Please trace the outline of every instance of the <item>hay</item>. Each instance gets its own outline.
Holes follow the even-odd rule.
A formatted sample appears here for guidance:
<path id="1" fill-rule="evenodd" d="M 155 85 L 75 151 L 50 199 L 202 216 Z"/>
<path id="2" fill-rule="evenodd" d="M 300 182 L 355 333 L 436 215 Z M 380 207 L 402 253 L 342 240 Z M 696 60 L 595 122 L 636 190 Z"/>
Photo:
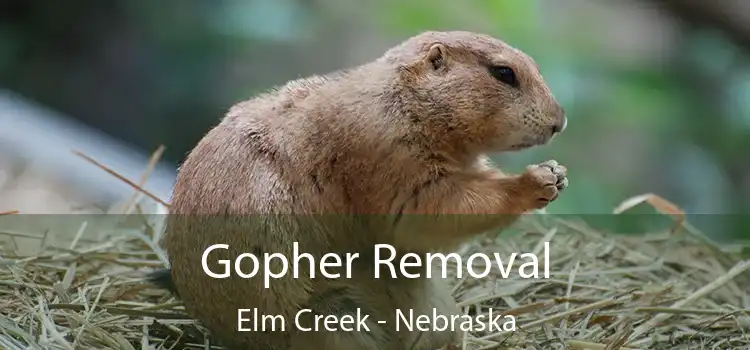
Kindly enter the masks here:
<path id="1" fill-rule="evenodd" d="M 539 242 L 551 241 L 550 279 L 522 279 L 518 276 L 456 279 L 454 292 L 459 305 L 467 310 L 485 314 L 491 307 L 496 313 L 516 315 L 518 328 L 517 332 L 506 332 L 467 334 L 464 341 L 467 349 L 528 348 L 614 349 L 627 342 L 625 349 L 678 349 L 695 348 L 724 349 L 750 345 L 750 311 L 747 307 L 750 282 L 746 273 L 750 263 L 733 257 L 687 235 L 654 234 L 636 238 L 601 234 L 578 222 L 555 219 L 545 227 L 516 237 L 481 240 L 466 246 L 461 252 L 464 256 L 475 252 L 502 253 L 541 251 Z M 66 250 L 53 249 L 34 257 L 3 256 L 0 278 L 0 347 L 7 349 L 45 348 L 52 349 L 114 348 L 129 349 L 204 348 L 207 343 L 200 326 L 185 316 L 178 300 L 143 282 L 143 274 L 163 264 L 154 248 L 152 234 L 116 233 L 99 243 L 77 244 Z"/>
<path id="2" fill-rule="evenodd" d="M 491 309 L 496 313 L 517 317 L 517 332 L 478 332 L 465 334 L 461 349 L 711 349 L 750 348 L 750 290 L 749 261 L 743 261 L 736 254 L 721 251 L 680 220 L 680 232 L 653 233 L 637 237 L 607 235 L 590 228 L 580 221 L 544 217 L 522 221 L 523 235 L 476 240 L 462 248 L 461 255 L 481 252 L 507 254 L 515 252 L 541 252 L 542 242 L 551 241 L 550 279 L 522 279 L 516 274 L 503 278 L 491 276 L 482 279 L 456 278 L 453 291 L 460 306 L 467 312 L 486 314 Z M 82 238 L 82 229 L 65 248 L 49 247 L 35 256 L 17 256 L 6 250 L 0 258 L 0 349 L 208 349 L 209 342 L 202 327 L 185 315 L 179 300 L 144 282 L 144 274 L 163 265 L 163 254 L 155 246 L 159 230 L 146 225 L 137 229 L 113 229 L 95 239 Z M 32 234 L 12 233 L 30 238 Z"/>

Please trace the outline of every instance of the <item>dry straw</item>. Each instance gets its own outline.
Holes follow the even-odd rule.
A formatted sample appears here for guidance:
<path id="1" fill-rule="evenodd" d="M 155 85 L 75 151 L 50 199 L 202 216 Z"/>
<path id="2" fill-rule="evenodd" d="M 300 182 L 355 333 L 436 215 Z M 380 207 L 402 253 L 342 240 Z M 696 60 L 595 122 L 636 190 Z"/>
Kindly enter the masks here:
<path id="1" fill-rule="evenodd" d="M 581 221 L 544 217 L 525 220 L 519 225 L 524 233 L 516 236 L 481 239 L 464 246 L 459 253 L 466 255 L 478 252 L 508 254 L 515 252 L 541 252 L 544 242 L 551 241 L 551 279 L 523 279 L 518 276 L 455 279 L 453 290 L 459 304 L 466 312 L 512 314 L 517 318 L 518 331 L 512 332 L 466 333 L 460 349 L 750 349 L 750 261 L 743 261 L 737 253 L 723 250 L 706 239 L 686 222 L 680 209 L 655 195 L 644 195 L 628 201 L 614 211 L 619 213 L 641 203 L 647 203 L 663 213 L 676 218 L 675 230 L 635 237 L 610 235 L 594 230 Z M 12 247 L 5 247 L 0 256 L 0 349 L 219 349 L 204 336 L 202 327 L 185 315 L 179 300 L 144 282 L 143 274 L 163 265 L 163 254 L 155 245 L 159 230 L 146 225 L 138 232 L 114 230 L 96 240 L 84 238 L 85 224 L 64 248 L 50 247 L 35 256 L 15 256 Z M 139 183 L 126 181 L 142 195 L 152 196 L 140 188 L 145 178 Z M 34 238 L 30 233 L 6 233 L 12 237 Z M 133 200 L 121 212 L 132 213 L 137 201 Z"/>

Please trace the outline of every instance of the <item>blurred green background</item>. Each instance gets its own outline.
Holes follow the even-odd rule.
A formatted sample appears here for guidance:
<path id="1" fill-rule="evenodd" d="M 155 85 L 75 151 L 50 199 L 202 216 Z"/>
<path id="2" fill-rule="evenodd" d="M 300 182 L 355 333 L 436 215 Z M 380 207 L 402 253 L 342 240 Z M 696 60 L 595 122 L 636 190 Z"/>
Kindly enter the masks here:
<path id="1" fill-rule="evenodd" d="M 378 56 L 390 46 L 420 31 L 458 29 L 486 32 L 503 39 L 535 57 L 554 92 L 569 114 L 569 128 L 552 145 L 500 158 L 504 167 L 517 172 L 526 164 L 554 158 L 569 167 L 571 187 L 548 211 L 557 214 L 608 214 L 621 200 L 645 192 L 657 193 L 693 214 L 720 214 L 697 219 L 712 222 L 711 235 L 717 238 L 750 237 L 750 226 L 741 214 L 750 213 L 750 67 L 747 59 L 750 42 L 750 1 L 640 0 L 498 0 L 456 1 L 452 0 L 370 1 L 338 0 L 173 0 L 67 1 L 7 0 L 0 2 L 0 86 L 85 122 L 148 153 L 163 143 L 167 148 L 165 158 L 176 166 L 200 138 L 232 104 L 291 79 L 362 63 Z"/>

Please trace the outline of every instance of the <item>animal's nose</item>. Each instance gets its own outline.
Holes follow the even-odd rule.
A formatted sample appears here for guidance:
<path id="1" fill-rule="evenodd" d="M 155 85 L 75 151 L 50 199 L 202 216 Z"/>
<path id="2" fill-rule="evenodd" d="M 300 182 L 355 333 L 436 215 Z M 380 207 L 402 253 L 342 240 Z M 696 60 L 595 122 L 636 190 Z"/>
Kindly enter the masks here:
<path id="1" fill-rule="evenodd" d="M 562 121 L 557 123 L 554 126 L 553 124 L 552 130 L 553 134 L 557 134 L 562 132 L 565 131 L 565 130 L 567 126 L 567 117 L 564 115 L 563 114 Z"/>
<path id="2" fill-rule="evenodd" d="M 561 133 L 566 130 L 567 124 L 567 118 L 566 114 L 564 110 L 560 109 L 561 112 L 560 112 L 558 120 L 552 127 L 552 133 L 553 135 Z"/>
<path id="3" fill-rule="evenodd" d="M 566 130 L 567 124 L 567 115 L 566 111 L 563 106 L 556 102 L 552 107 L 550 118 L 554 121 L 551 126 L 550 125 L 548 130 L 551 131 L 551 136 L 554 136 Z"/>

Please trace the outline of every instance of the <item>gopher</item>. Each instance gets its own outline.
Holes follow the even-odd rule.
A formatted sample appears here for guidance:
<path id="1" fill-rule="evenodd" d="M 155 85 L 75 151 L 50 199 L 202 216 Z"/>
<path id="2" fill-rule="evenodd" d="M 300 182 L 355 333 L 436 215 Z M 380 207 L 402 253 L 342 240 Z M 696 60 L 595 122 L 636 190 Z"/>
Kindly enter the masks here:
<path id="1" fill-rule="evenodd" d="M 170 289 L 183 301 L 187 312 L 202 323 L 221 344 L 230 349 L 430 350 L 450 346 L 459 338 L 458 330 L 426 332 L 395 330 L 394 310 L 414 310 L 414 314 L 460 315 L 446 281 L 439 278 L 373 278 L 373 245 L 390 244 L 400 254 L 450 251 L 471 237 L 510 226 L 519 215 L 549 205 L 568 184 L 565 167 L 552 160 L 528 166 L 521 174 L 507 174 L 490 164 L 488 154 L 520 150 L 548 143 L 567 127 L 566 113 L 549 89 L 533 58 L 499 39 L 483 34 L 464 31 L 430 31 L 411 37 L 374 60 L 357 67 L 296 80 L 233 106 L 221 121 L 192 149 L 180 169 L 171 201 L 171 212 L 161 244 L 169 256 L 170 269 L 152 274 L 152 281 Z M 201 263 L 202 254 L 211 244 L 228 244 L 228 249 L 214 250 L 208 265 L 214 271 L 220 271 L 218 259 L 235 259 L 239 254 L 281 253 L 291 261 L 293 242 L 299 243 L 299 250 L 317 258 L 329 253 L 359 253 L 351 278 L 312 277 L 309 268 L 300 268 L 298 277 L 289 272 L 265 288 L 262 277 L 213 279 L 204 272 Z M 294 318 L 303 308 L 320 315 L 368 314 L 367 331 L 299 331 L 294 322 L 312 325 L 313 317 Z M 285 329 L 238 332 L 238 309 L 253 309 L 262 315 L 279 315 L 287 321 Z M 276 272 L 282 267 L 275 261 L 268 266 Z"/>

